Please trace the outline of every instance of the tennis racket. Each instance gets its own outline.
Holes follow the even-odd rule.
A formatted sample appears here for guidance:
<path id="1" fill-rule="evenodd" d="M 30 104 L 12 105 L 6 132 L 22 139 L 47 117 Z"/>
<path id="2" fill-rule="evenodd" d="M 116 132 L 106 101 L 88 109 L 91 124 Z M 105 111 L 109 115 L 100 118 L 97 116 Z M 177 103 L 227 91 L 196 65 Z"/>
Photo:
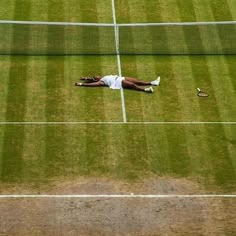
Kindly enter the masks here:
<path id="1" fill-rule="evenodd" d="M 196 94 L 200 97 L 208 97 L 209 95 L 209 94 L 203 91 L 199 88 L 197 88 L 198 93 Z"/>

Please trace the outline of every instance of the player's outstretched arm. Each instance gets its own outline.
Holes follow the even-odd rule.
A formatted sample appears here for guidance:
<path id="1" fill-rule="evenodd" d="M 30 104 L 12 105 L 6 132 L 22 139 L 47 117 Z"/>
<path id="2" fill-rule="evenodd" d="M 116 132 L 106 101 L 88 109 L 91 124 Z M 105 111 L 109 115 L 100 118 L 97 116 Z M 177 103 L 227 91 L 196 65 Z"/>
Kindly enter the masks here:
<path id="1" fill-rule="evenodd" d="M 99 80 L 100 81 L 90 83 L 86 83 L 76 82 L 75 85 L 76 86 L 93 87 L 105 86 L 104 82 L 103 82 Z"/>
<path id="2" fill-rule="evenodd" d="M 95 76 L 91 77 L 82 77 L 79 79 L 89 83 L 94 82 L 100 81 L 99 80 L 103 77 L 99 76 Z"/>

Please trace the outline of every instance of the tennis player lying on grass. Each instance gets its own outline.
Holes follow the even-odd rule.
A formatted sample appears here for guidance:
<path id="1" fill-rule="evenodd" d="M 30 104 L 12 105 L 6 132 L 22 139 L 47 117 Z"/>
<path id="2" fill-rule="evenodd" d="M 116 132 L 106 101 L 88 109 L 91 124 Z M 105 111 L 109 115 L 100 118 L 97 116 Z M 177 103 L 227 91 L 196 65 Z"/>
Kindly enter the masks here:
<path id="1" fill-rule="evenodd" d="M 129 77 L 122 77 L 115 75 L 108 75 L 103 77 L 99 76 L 91 77 L 85 77 L 79 78 L 84 81 L 85 81 L 85 83 L 77 82 L 76 81 L 75 86 L 95 87 L 102 86 L 108 86 L 112 89 L 120 89 L 122 88 L 131 89 L 145 92 L 150 93 L 154 92 L 152 87 L 144 88 L 140 86 L 146 86 L 150 85 L 157 86 L 160 84 L 160 77 L 159 75 L 155 81 L 149 82 L 141 81 L 137 79 Z"/>

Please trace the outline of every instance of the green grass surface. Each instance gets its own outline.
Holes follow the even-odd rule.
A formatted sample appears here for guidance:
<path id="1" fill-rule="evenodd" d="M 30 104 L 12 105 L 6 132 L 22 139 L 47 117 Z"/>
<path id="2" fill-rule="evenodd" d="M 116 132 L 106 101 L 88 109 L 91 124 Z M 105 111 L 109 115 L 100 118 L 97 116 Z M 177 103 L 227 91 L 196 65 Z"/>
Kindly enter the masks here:
<path id="1" fill-rule="evenodd" d="M 79 0 L 81 1 L 73 0 L 69 0 L 65 1 L 61 0 L 49 0 L 45 1 L 37 0 L 2 0 L 0 3 L 0 8 L 1 10 L 0 15 L 0 19 L 5 20 L 19 20 L 42 21 L 55 21 L 78 22 L 112 22 L 111 5 L 111 1 L 105 1 L 99 0 L 95 1 Z"/>
<path id="2" fill-rule="evenodd" d="M 113 92 L 105 88 L 95 88 L 91 90 L 84 88 L 79 88 L 74 86 L 74 82 L 78 81 L 81 76 L 88 75 L 93 75 L 95 71 L 98 74 L 109 74 L 113 72 L 117 72 L 116 58 L 108 56 L 100 57 L 93 56 L 87 57 L 26 57 L 15 56 L 9 57 L 1 56 L 0 61 L 1 68 L 5 68 L 2 75 L 2 85 L 0 89 L 1 100 L 0 117 L 0 121 L 94 121 L 122 121 L 120 97 L 120 91 Z"/>
<path id="3" fill-rule="evenodd" d="M 106 28 L 70 26 L 22 25 L 2 24 L 0 27 L 0 50 L 1 54 L 29 54 L 33 55 L 44 54 L 82 54 L 86 53 L 90 54 L 107 53 L 115 53 L 114 32 L 112 27 Z M 81 22 L 87 23 L 88 22 L 105 22 L 112 23 L 111 5 L 111 1 L 99 1 L 96 5 L 94 1 L 73 1 L 75 0 L 64 1 L 60 0 L 54 1 L 23 0 L 25 1 L 12 1 L 11 6 L 15 6 L 6 11 L 9 1 L 4 1 L 0 3 L 0 8 L 4 9 L 0 15 L 0 19 L 11 20 L 33 20 L 38 21 Z M 103 38 L 103 40 L 99 40 L 99 38 Z"/>
<path id="4" fill-rule="evenodd" d="M 236 99 L 235 88 L 236 84 L 235 79 L 236 56 L 230 56 L 225 57 L 219 56 L 194 56 L 190 57 L 186 56 L 148 56 L 144 57 L 140 56 L 133 57 L 129 56 L 122 56 L 123 73 L 146 80 L 154 80 L 157 74 L 162 76 L 161 87 L 154 88 L 156 93 L 151 96 L 134 92 L 130 92 L 125 91 L 126 105 L 128 116 L 128 120 L 133 121 L 236 121 L 236 108 L 235 103 Z M 199 99 L 196 95 L 196 88 L 199 87 L 208 91 L 210 95 L 209 99 Z M 224 95 L 227 90 L 227 96 Z"/>
<path id="5" fill-rule="evenodd" d="M 127 124 L 82 124 L 78 125 L 0 125 L 0 183 L 12 186 L 23 184 L 27 186 L 34 185 L 39 192 L 43 185 L 59 180 L 68 180 L 83 177 L 107 177 L 113 179 L 127 181 L 140 181 L 148 177 L 177 178 L 185 178 L 198 183 L 208 192 L 217 193 L 235 193 L 236 179 L 235 175 L 236 137 L 236 126 L 227 124 L 183 125 L 165 124 L 161 125 Z M 122 122 L 122 113 L 120 92 L 102 88 L 77 88 L 72 85 L 81 76 L 99 74 L 118 74 L 117 61 L 116 56 L 80 56 L 68 57 L 36 56 L 32 57 L 14 56 L 0 56 L 1 75 L 0 98 L 0 121 L 117 121 Z M 236 56 L 121 56 L 122 75 L 137 77 L 146 81 L 155 79 L 157 74 L 162 75 L 161 86 L 155 89 L 155 94 L 147 94 L 124 90 L 127 121 L 236 121 L 236 85 L 235 78 Z M 219 1 L 148 1 L 116 1 L 117 22 L 128 22 L 204 21 L 236 19 L 236 8 L 233 0 Z M 111 1 L 36 1 L 4 1 L 0 3 L 0 19 L 95 22 L 112 22 Z M 196 96 L 196 87 L 204 88 L 210 95 L 208 99 L 201 99 Z M 7 188 L 2 187 L 1 192 L 8 192 Z M 223 38 L 223 32 L 219 32 L 219 39 Z M 12 43 L 17 43 L 13 36 Z M 30 35 L 24 39 L 29 40 Z"/>
<path id="6" fill-rule="evenodd" d="M 56 55 L 115 54 L 116 52 L 113 27 L 70 26 L 34 25 L 24 25 L 0 24 L 0 53 L 3 54 Z M 236 49 L 233 42 L 236 41 L 235 25 L 224 25 L 178 26 L 123 27 L 119 27 L 119 50 L 121 54 L 182 54 L 236 54 Z M 221 7 L 221 1 L 208 2 L 178 1 L 166 4 L 158 1 L 149 1 L 149 5 L 142 1 L 138 1 L 138 4 L 132 0 L 125 4 L 121 1 L 116 1 L 117 13 L 117 20 L 119 23 L 130 22 L 161 22 L 166 21 L 170 22 L 191 21 L 208 21 L 233 20 L 233 14 L 229 3 Z M 105 22 L 109 23 L 113 22 L 111 11 L 111 2 L 104 7 L 104 3 L 95 4 L 91 2 L 80 1 L 76 5 L 74 1 L 50 1 L 46 4 L 39 1 L 15 1 L 15 8 L 10 8 L 8 14 L 5 19 L 56 21 L 93 22 Z M 2 2 L 2 8 L 5 9 L 7 2 Z M 81 12 L 76 19 L 72 16 L 77 15 L 76 12 Z M 2 18 L 7 13 L 4 10 Z M 76 7 L 72 11 L 73 3 Z M 47 15 L 43 10 L 47 9 Z M 206 11 L 206 15 L 201 13 Z"/>
<path id="7" fill-rule="evenodd" d="M 129 1 L 121 0 L 117 0 L 116 3 L 116 7 L 117 19 L 119 23 L 125 23 L 130 22 L 134 23 L 139 22 L 163 22 L 202 21 L 222 21 L 231 20 L 235 19 L 236 15 L 236 9 L 234 0 L 228 0 L 230 1 L 222 0 L 173 0 L 164 1 L 158 0 L 152 0 L 148 1 L 142 0 L 127 0 Z"/>
<path id="8" fill-rule="evenodd" d="M 70 126 L 72 125 L 38 126 L 10 125 L 0 130 L 0 136 L 4 137 L 2 149 L 1 172 L 1 181 L 8 183 L 36 185 L 40 189 L 44 183 L 48 183 L 58 178 L 67 181 L 76 177 L 90 176 L 101 176 L 119 180 L 128 181 L 137 180 L 141 181 L 145 178 L 156 176 L 163 177 L 186 178 L 200 184 L 207 192 L 220 193 L 233 193 L 235 189 L 235 146 L 236 142 L 235 131 L 235 126 L 209 125 L 116 125 L 102 125 L 86 124 L 88 125 Z"/>

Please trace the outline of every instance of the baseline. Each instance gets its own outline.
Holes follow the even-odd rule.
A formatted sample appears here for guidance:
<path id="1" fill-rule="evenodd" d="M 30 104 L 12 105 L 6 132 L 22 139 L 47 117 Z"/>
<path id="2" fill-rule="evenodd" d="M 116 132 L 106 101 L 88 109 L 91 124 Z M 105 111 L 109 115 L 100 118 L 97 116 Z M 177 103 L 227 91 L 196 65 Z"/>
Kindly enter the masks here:
<path id="1" fill-rule="evenodd" d="M 110 194 L 91 195 L 93 194 L 73 195 L 59 195 L 55 194 L 49 195 L 45 194 L 39 195 L 26 195 L 22 194 L 8 195 L 0 195 L 0 198 L 236 198 L 236 194 L 211 194 L 191 195 L 157 195 L 139 194 L 135 194 L 131 193 L 131 194 Z"/>
<path id="2" fill-rule="evenodd" d="M 140 121 L 134 122 L 136 121 L 131 122 L 125 121 L 127 122 L 121 121 L 90 121 L 92 122 L 86 121 L 55 121 L 57 122 L 49 121 L 18 121 L 20 122 L 14 121 L 2 121 L 1 120 L 0 125 L 69 125 L 92 124 L 111 125 L 129 124 L 130 125 L 183 125 L 187 124 L 191 125 L 192 124 L 201 125 L 205 124 L 214 125 L 220 124 L 227 125 L 236 125 L 236 121 L 158 121 L 154 122 L 142 121 L 138 122 Z"/>

